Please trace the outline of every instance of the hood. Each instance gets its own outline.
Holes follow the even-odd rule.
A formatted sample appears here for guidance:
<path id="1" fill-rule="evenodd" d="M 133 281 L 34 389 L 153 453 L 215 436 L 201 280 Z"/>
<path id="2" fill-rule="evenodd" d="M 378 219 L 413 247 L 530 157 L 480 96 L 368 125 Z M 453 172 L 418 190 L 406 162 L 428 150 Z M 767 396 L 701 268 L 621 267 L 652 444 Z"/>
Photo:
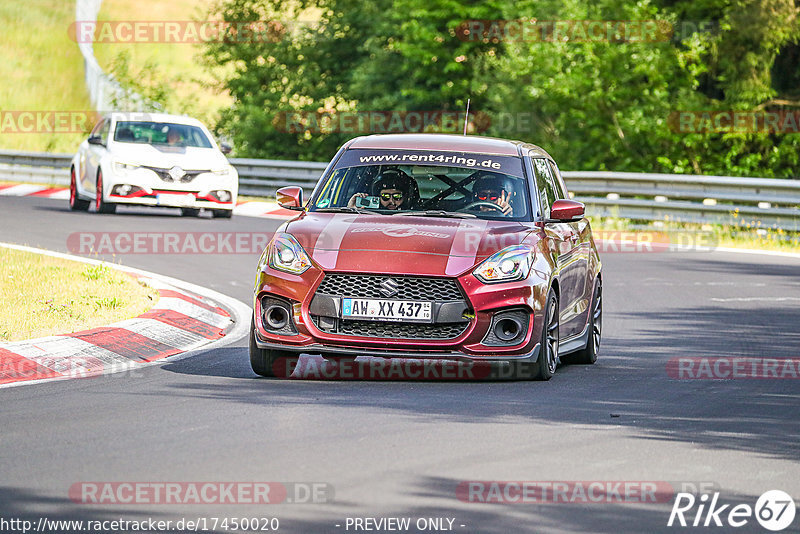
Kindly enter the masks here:
<path id="1" fill-rule="evenodd" d="M 472 268 L 492 254 L 506 247 L 521 243 L 532 231 L 531 223 L 447 218 L 308 212 L 288 223 L 285 230 L 296 238 L 316 263 L 326 270 L 443 276 L 456 276 Z"/>
<path id="2" fill-rule="evenodd" d="M 186 170 L 205 170 L 218 169 L 230 164 L 221 152 L 213 148 L 154 146 L 149 144 L 127 143 L 115 143 L 112 152 L 112 157 L 124 163 L 152 166 L 168 169 L 176 165 Z"/>

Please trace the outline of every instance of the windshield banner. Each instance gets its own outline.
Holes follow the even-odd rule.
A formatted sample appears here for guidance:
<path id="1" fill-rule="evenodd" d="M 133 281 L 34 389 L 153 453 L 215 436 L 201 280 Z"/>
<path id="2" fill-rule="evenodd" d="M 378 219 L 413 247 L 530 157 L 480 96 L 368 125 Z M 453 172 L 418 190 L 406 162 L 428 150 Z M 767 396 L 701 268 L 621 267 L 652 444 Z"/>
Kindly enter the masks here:
<path id="1" fill-rule="evenodd" d="M 521 158 L 513 156 L 507 156 L 469 153 L 463 152 L 449 152 L 418 150 L 381 150 L 351 149 L 345 151 L 335 166 L 335 170 L 349 167 L 373 165 L 414 165 L 460 167 L 470 169 L 491 171 L 521 178 L 523 177 Z"/>

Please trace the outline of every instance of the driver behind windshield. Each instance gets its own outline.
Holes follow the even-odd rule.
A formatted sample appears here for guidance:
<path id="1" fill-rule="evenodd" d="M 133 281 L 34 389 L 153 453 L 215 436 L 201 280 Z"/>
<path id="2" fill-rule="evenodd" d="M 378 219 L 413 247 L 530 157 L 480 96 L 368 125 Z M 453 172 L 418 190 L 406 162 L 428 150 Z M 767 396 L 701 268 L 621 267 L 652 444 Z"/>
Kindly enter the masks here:
<path id="1" fill-rule="evenodd" d="M 418 195 L 418 186 L 415 180 L 402 171 L 394 169 L 387 169 L 382 172 L 372 186 L 373 195 L 378 197 L 381 209 L 390 210 L 414 209 Z M 355 207 L 356 198 L 366 198 L 368 193 L 356 193 L 350 199 L 348 203 L 348 207 Z"/>
<path id="2" fill-rule="evenodd" d="M 172 126 L 168 128 L 167 137 L 167 144 L 171 146 L 181 145 L 184 141 L 183 136 L 177 127 Z"/>
<path id="3" fill-rule="evenodd" d="M 473 202 L 484 203 L 490 202 L 498 206 L 498 209 L 487 205 L 479 205 L 478 208 L 481 212 L 499 212 L 506 216 L 510 216 L 514 213 L 511 201 L 514 194 L 514 189 L 508 177 L 497 173 L 485 172 L 478 176 L 473 185 Z"/>

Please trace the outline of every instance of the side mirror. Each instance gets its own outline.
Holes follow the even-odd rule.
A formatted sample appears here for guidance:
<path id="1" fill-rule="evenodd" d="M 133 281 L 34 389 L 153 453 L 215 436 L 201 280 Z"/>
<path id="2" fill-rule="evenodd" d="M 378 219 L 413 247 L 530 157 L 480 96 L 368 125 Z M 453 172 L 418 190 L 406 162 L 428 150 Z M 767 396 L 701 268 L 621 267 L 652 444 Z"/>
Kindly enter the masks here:
<path id="1" fill-rule="evenodd" d="M 91 135 L 87 140 L 88 144 L 94 145 L 105 146 L 105 145 L 101 137 L 97 135 Z"/>
<path id="2" fill-rule="evenodd" d="M 279 205 L 284 208 L 294 210 L 302 210 L 302 188 L 298 186 L 288 186 L 277 190 L 276 196 Z"/>
<path id="3" fill-rule="evenodd" d="M 232 151 L 232 146 L 228 144 L 223 142 L 219 144 L 220 150 L 222 154 L 227 155 L 231 153 Z"/>
<path id="4" fill-rule="evenodd" d="M 564 199 L 559 199 L 554 202 L 551 208 L 551 212 L 550 219 L 553 221 L 568 221 L 577 220 L 583 218 L 585 211 L 585 206 L 583 203 L 572 200 Z"/>

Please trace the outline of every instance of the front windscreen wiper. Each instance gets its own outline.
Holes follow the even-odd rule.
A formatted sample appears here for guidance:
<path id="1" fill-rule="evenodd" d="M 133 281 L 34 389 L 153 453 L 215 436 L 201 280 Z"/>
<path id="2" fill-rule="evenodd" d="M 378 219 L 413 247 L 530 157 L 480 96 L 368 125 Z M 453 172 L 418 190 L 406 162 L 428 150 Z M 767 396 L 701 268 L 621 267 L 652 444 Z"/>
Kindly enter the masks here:
<path id="1" fill-rule="evenodd" d="M 340 207 L 319 208 L 313 211 L 322 212 L 330 212 L 368 214 L 379 214 L 384 215 L 380 213 L 381 212 L 366 209 L 347 206 Z"/>
<path id="2" fill-rule="evenodd" d="M 441 210 L 428 210 L 424 211 L 406 211 L 394 214 L 396 216 L 409 216 L 432 217 L 459 218 L 476 218 L 476 215 L 468 213 L 452 212 Z"/>

